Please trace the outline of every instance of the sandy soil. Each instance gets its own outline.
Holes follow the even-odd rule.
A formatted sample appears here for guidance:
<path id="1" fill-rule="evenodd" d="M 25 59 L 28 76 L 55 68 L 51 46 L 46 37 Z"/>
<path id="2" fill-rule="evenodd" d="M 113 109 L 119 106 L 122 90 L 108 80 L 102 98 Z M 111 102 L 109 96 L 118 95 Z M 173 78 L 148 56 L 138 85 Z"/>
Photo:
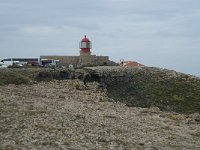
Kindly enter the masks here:
<path id="1" fill-rule="evenodd" d="M 198 114 L 189 115 L 183 115 L 171 112 L 162 112 L 157 108 L 142 108 L 128 107 L 121 103 L 112 102 L 103 92 L 99 91 L 97 83 L 92 83 L 87 86 L 77 80 L 69 81 L 62 81 L 42 82 L 37 84 L 27 85 L 12 85 L 0 86 L 0 149 L 67 149 L 71 150 L 88 149 L 128 149 L 145 149 L 149 150 L 176 149 L 200 149 L 200 123 L 198 119 Z"/>

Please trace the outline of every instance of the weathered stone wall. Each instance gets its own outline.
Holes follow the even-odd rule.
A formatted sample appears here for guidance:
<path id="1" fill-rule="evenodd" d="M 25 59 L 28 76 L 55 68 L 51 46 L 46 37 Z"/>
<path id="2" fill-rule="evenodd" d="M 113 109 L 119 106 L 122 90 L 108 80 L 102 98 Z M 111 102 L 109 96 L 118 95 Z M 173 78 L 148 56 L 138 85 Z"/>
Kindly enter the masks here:
<path id="1" fill-rule="evenodd" d="M 103 56 L 89 55 L 81 55 L 79 58 L 79 63 L 80 67 L 82 65 L 108 65 L 109 63 L 109 57 L 107 56 Z"/>
<path id="2" fill-rule="evenodd" d="M 88 55 L 83 55 L 79 56 L 41 56 L 41 59 L 51 59 L 60 60 L 60 65 L 63 66 L 69 66 L 71 64 L 76 67 L 77 66 L 82 66 L 99 65 L 108 65 L 112 64 L 111 61 L 110 61 L 108 56 L 104 56 Z"/>

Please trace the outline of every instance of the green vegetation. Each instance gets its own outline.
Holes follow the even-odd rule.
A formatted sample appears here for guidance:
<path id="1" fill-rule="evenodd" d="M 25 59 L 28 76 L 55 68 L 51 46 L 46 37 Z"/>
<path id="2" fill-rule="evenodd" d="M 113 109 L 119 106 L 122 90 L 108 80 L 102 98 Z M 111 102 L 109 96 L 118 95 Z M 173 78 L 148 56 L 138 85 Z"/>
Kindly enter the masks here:
<path id="1" fill-rule="evenodd" d="M 0 85 L 15 84 L 27 84 L 34 80 L 35 80 L 35 75 L 42 70 L 40 69 L 42 68 L 8 68 L 6 69 L 0 69 Z"/>
<path id="2" fill-rule="evenodd" d="M 157 74 L 155 75 L 148 76 L 148 74 L 142 74 L 144 75 L 137 74 L 133 75 L 133 80 L 135 80 L 138 88 L 138 92 L 142 94 L 146 100 L 147 99 L 148 99 L 153 102 L 154 105 L 156 105 L 162 109 L 167 109 L 172 110 L 183 113 L 188 112 L 186 113 L 200 112 L 200 80 L 196 78 L 187 78 L 189 77 L 182 74 L 180 76 L 172 77 L 169 76 L 168 78 L 161 72 L 157 72 Z"/>
<path id="3" fill-rule="evenodd" d="M 153 68 L 146 68 L 137 70 L 130 74 L 128 74 L 123 78 L 117 78 L 108 84 L 108 91 L 109 96 L 117 100 L 127 104 L 129 106 L 134 106 L 147 107 L 156 106 L 160 108 L 161 110 L 174 111 L 181 113 L 189 113 L 200 112 L 200 79 L 196 77 L 179 73 L 172 71 Z"/>
<path id="4" fill-rule="evenodd" d="M 1 70 L 0 75 L 0 85 L 11 84 L 24 84 L 29 83 L 30 79 L 29 81 L 29 78 L 25 75 L 16 71 L 10 70 Z"/>
<path id="5" fill-rule="evenodd" d="M 76 82 L 74 86 L 76 90 L 80 90 L 80 83 L 78 82 Z"/>

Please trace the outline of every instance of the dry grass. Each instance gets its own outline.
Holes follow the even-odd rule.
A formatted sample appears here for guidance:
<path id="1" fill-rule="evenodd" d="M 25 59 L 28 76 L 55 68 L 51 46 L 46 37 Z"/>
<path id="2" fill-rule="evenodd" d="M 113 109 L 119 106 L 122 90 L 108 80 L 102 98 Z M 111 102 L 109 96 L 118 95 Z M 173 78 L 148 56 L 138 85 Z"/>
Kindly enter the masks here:
<path id="1" fill-rule="evenodd" d="M 174 113 L 161 112 L 158 108 L 143 108 L 127 107 L 121 103 L 108 102 L 110 99 L 106 97 L 106 95 L 97 89 L 98 85 L 95 83 L 88 85 L 88 88 L 84 88 L 83 83 L 77 80 L 70 80 L 68 81 L 61 81 L 41 82 L 37 84 L 25 85 L 12 85 L 0 86 L 0 149 L 128 149 L 184 149 L 199 149 L 200 147 L 199 135 L 200 127 L 198 123 L 193 120 L 191 116 L 187 116 Z M 76 83 L 80 84 L 81 90 L 76 88 Z"/>

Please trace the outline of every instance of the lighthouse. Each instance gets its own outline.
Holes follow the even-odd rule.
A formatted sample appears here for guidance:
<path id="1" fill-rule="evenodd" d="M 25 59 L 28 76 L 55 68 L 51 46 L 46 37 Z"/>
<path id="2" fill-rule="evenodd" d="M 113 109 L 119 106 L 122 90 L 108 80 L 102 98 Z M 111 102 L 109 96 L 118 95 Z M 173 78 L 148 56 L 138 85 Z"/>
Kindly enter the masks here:
<path id="1" fill-rule="evenodd" d="M 114 62 L 109 60 L 109 56 L 98 56 L 94 54 L 91 54 L 92 43 L 86 35 L 85 35 L 79 43 L 80 53 L 80 55 L 78 56 L 56 56 L 58 55 L 53 56 L 49 56 L 47 55 L 39 57 L 42 59 L 55 60 L 59 60 L 59 66 L 63 66 L 70 67 L 73 65 L 75 67 L 81 67 L 98 66 L 105 66 L 105 65 L 109 66 L 113 66 L 118 65 Z"/>
<path id="2" fill-rule="evenodd" d="M 86 37 L 86 34 L 82 40 L 81 40 L 79 44 L 79 48 L 82 49 L 80 51 L 80 55 L 90 55 L 91 53 L 90 49 L 92 48 L 92 44 L 90 40 Z"/>

